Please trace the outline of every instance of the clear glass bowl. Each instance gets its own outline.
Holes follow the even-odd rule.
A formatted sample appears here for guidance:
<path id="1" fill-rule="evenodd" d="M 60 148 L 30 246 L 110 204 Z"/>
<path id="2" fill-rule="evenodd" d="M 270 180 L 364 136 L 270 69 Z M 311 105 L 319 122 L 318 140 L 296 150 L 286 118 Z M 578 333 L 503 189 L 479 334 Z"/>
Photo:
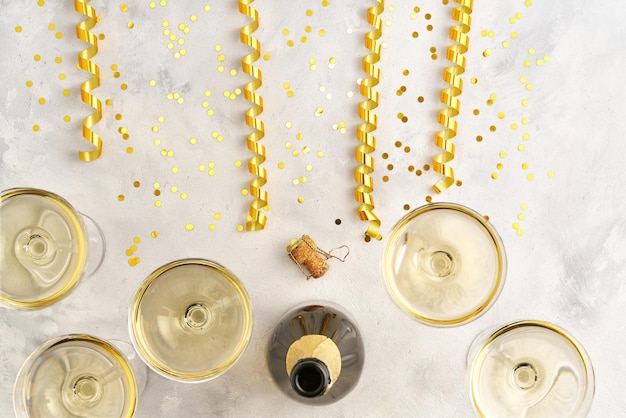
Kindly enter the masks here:
<path id="1" fill-rule="evenodd" d="M 394 301 L 406 312 L 419 321 L 429 325 L 446 327 L 464 324 L 477 318 L 488 310 L 498 298 L 504 284 L 506 272 L 506 256 L 502 242 L 498 234 L 485 218 L 469 208 L 454 203 L 436 203 L 420 207 L 409 213 L 396 224 L 386 242 L 381 263 L 386 286 Z"/>
<path id="2" fill-rule="evenodd" d="M 214 262 L 201 259 L 185 259 L 172 262 L 159 268 L 149 275 L 137 291 L 130 309 L 129 323 L 131 339 L 142 360 L 156 372 L 168 378 L 184 382 L 200 382 L 212 379 L 223 373 L 233 365 L 243 353 L 250 339 L 252 328 L 252 311 L 248 296 L 241 282 L 226 268 Z"/>
<path id="3" fill-rule="evenodd" d="M 512 323 L 486 331 L 476 338 L 468 353 L 467 381 L 474 409 L 479 416 L 536 417 L 571 417 L 586 416 L 592 403 L 595 385 L 594 371 L 588 354 L 577 340 L 562 328 L 544 321 L 525 320 Z"/>

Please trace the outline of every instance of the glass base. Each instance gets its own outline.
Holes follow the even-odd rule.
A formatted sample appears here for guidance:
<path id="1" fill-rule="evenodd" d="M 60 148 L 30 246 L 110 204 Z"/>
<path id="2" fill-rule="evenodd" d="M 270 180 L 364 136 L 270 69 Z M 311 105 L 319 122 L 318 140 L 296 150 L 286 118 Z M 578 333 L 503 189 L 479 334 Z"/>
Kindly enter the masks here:
<path id="1" fill-rule="evenodd" d="M 97 271 L 103 262 L 106 251 L 106 244 L 103 232 L 97 223 L 90 217 L 82 213 L 80 213 L 84 223 L 88 240 L 88 244 L 89 252 L 85 274 L 85 277 L 89 277 Z"/>
<path id="2" fill-rule="evenodd" d="M 137 387 L 138 396 L 141 396 L 146 386 L 148 378 L 148 367 L 140 358 L 132 345 L 127 341 L 113 339 L 108 341 L 119 350 L 126 358 L 128 362 L 132 367 Z"/>

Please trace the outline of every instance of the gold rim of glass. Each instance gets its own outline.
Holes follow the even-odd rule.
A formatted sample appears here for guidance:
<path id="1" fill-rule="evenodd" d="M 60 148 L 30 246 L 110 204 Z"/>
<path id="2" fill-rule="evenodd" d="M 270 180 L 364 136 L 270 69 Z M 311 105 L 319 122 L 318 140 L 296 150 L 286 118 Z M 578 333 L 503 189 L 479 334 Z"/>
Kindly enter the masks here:
<path id="1" fill-rule="evenodd" d="M 460 204 L 444 202 L 440 203 L 431 203 L 417 208 L 407 214 L 395 224 L 384 248 L 381 265 L 387 289 L 395 302 L 407 313 L 417 320 L 428 325 L 442 327 L 449 327 L 461 325 L 475 320 L 487 311 L 495 302 L 502 291 L 506 274 L 506 255 L 502 241 L 496 230 L 482 215 L 471 209 Z M 497 273 L 490 293 L 480 305 L 471 313 L 452 319 L 440 319 L 422 315 L 414 310 L 404 302 L 402 297 L 397 293 L 389 260 L 392 256 L 394 244 L 403 237 L 405 230 L 414 219 L 425 213 L 443 209 L 456 211 L 469 217 L 480 224 L 488 234 L 493 244 L 497 257 Z"/>
<path id="2" fill-rule="evenodd" d="M 138 402 L 138 392 L 137 383 L 131 366 L 126 358 L 118 349 L 108 342 L 99 338 L 85 334 L 69 334 L 54 338 L 42 344 L 30 354 L 23 364 L 19 372 L 15 383 L 14 394 L 16 395 L 20 392 L 17 387 L 20 383 L 20 377 L 30 369 L 34 365 L 34 361 L 45 352 L 65 343 L 73 341 L 85 342 L 89 344 L 93 344 L 101 348 L 112 356 L 115 361 L 120 365 L 124 372 L 125 377 L 129 383 L 129 393 L 128 408 L 121 417 L 130 418 L 134 416 Z M 14 396 L 14 402 L 17 414 L 17 404 L 25 401 Z"/>
<path id="3" fill-rule="evenodd" d="M 162 266 L 150 274 L 141 285 L 134 297 L 130 309 L 129 324 L 131 340 L 142 360 L 152 369 L 165 377 L 184 382 L 200 382 L 209 380 L 221 374 L 231 367 L 241 356 L 249 343 L 252 331 L 252 312 L 250 300 L 243 285 L 237 277 L 225 267 L 215 262 L 203 259 L 193 259 L 189 258 L 175 261 Z M 201 372 L 180 372 L 169 367 L 153 355 L 136 325 L 139 319 L 142 301 L 154 281 L 165 272 L 186 265 L 199 265 L 214 270 L 234 286 L 244 305 L 245 319 L 245 329 L 243 335 L 236 348 L 227 360 L 214 368 Z"/>
<path id="4" fill-rule="evenodd" d="M 476 364 L 480 364 L 484 359 L 488 352 L 491 345 L 501 336 L 515 329 L 527 327 L 536 327 L 543 328 L 555 333 L 566 340 L 578 355 L 584 367 L 589 389 L 585 395 L 585 399 L 581 402 L 582 410 L 576 412 L 581 416 L 585 416 L 590 408 L 595 391 L 595 375 L 591 361 L 588 354 L 580 342 L 564 329 L 556 325 L 546 321 L 536 320 L 521 320 L 502 326 L 489 335 L 478 351 L 473 357 L 468 365 L 469 369 L 468 382 L 469 380 L 470 395 L 475 412 L 481 417 L 486 416 L 474 399 L 476 399 L 473 381 L 475 377 L 474 370 Z"/>
<path id="5" fill-rule="evenodd" d="M 62 197 L 52 192 L 40 189 L 32 188 L 14 188 L 3 191 L 0 197 L 0 206 L 9 199 L 17 196 L 26 195 L 32 195 L 39 196 L 50 201 L 62 209 L 64 213 L 68 216 L 76 233 L 77 246 L 79 250 L 77 256 L 77 264 L 66 284 L 54 294 L 38 300 L 30 301 L 26 301 L 15 299 L 5 296 L 0 291 L 0 303 L 4 303 L 19 309 L 35 309 L 44 307 L 50 305 L 67 296 L 70 292 L 80 281 L 85 272 L 88 250 L 86 246 L 87 240 L 85 234 L 86 228 L 77 210 L 68 202 Z"/>

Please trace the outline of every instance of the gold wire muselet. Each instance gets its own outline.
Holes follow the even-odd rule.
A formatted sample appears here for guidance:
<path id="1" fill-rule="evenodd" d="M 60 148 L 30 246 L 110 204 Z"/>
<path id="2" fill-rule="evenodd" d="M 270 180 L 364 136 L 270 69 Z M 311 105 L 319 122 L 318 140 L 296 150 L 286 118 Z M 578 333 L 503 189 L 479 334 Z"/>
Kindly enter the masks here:
<path id="1" fill-rule="evenodd" d="M 286 249 L 291 259 L 296 263 L 304 275 L 309 279 L 312 277 L 316 279 L 322 277 L 329 269 L 328 259 L 333 258 L 338 260 L 344 262 L 350 252 L 349 247 L 345 245 L 332 249 L 328 252 L 323 250 L 318 247 L 314 240 L 307 235 L 302 235 L 302 237 L 286 247 Z M 335 250 L 345 249 L 346 253 L 341 257 L 332 254 Z"/>

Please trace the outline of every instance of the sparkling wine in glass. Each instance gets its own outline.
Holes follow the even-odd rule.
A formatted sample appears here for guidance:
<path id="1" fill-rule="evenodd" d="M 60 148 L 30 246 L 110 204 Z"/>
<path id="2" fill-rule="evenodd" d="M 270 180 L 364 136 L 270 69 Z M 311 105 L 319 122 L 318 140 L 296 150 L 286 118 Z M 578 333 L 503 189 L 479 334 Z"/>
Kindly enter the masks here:
<path id="1" fill-rule="evenodd" d="M 133 417 L 137 404 L 138 391 L 132 367 L 122 353 L 110 343 L 90 335 L 65 335 L 53 339 L 38 347 L 25 361 L 18 374 L 14 389 L 14 409 L 17 418 L 34 417 Z"/>
<path id="2" fill-rule="evenodd" d="M 129 323 L 131 339 L 142 360 L 156 372 L 168 378 L 184 382 L 202 382 L 216 377 L 231 367 L 243 353 L 249 341 L 252 328 L 252 313 L 249 298 L 241 282 L 226 268 L 214 262 L 201 259 L 185 259 L 172 262 L 159 268 L 149 275 L 137 291 L 130 309 Z"/>
<path id="3" fill-rule="evenodd" d="M 478 318 L 495 302 L 504 284 L 506 271 L 506 257 L 502 242 L 496 231 L 485 218 L 469 208 L 454 203 L 436 203 L 420 207 L 407 214 L 394 227 L 385 245 L 382 260 L 383 273 L 388 290 L 395 301 L 404 311 L 425 324 L 442 327 L 460 325 Z"/>
<path id="4" fill-rule="evenodd" d="M 267 360 L 272 378 L 282 392 L 291 398 L 303 403 L 322 405 L 335 402 L 347 395 L 358 383 L 364 363 L 364 348 L 361 335 L 354 321 L 342 307 L 328 302 L 318 302 L 299 306 L 286 313 L 278 322 L 268 347 Z"/>
<path id="5" fill-rule="evenodd" d="M 13 309 L 34 309 L 47 306 L 68 295 L 84 276 L 93 274 L 101 263 L 104 256 L 104 239 L 98 226 L 91 219 L 75 210 L 65 199 L 53 193 L 44 190 L 29 188 L 15 188 L 3 191 L 0 198 L 0 304 Z"/>
<path id="6" fill-rule="evenodd" d="M 582 345 L 566 331 L 555 325 L 544 321 L 526 320 L 512 323 L 482 333 L 473 343 L 468 354 L 468 370 L 467 377 L 470 394 L 474 409 L 479 416 L 536 417 L 585 417 L 592 403 L 595 385 L 594 371 L 589 357 Z"/>

